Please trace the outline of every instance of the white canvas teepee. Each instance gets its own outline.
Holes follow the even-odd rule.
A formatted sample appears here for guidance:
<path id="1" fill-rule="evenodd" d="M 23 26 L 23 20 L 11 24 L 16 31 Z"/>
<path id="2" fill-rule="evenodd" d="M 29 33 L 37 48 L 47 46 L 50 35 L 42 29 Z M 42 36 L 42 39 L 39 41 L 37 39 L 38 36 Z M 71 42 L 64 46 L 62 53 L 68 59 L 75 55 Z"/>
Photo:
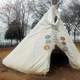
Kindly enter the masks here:
<path id="1" fill-rule="evenodd" d="M 80 55 L 77 49 L 69 36 L 67 31 L 61 20 L 57 10 L 53 5 L 49 10 L 43 17 L 35 27 L 28 35 L 29 36 L 25 37 L 19 45 L 4 59 L 3 59 L 2 63 L 6 66 L 10 68 L 12 68 L 21 72 L 35 74 L 47 74 L 48 70 L 49 72 L 50 64 L 50 58 L 52 50 L 55 48 L 55 44 L 56 45 L 62 50 L 63 50 L 69 59 L 69 61 L 72 67 L 78 69 L 80 69 Z"/>

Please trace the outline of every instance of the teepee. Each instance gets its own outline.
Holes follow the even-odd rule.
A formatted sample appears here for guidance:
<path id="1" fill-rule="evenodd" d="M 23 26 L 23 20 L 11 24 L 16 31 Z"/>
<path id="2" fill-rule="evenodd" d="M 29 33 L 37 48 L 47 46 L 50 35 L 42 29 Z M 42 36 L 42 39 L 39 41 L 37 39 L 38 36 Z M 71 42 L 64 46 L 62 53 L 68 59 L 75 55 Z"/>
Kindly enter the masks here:
<path id="1" fill-rule="evenodd" d="M 53 5 L 48 11 L 49 12 L 45 13 L 43 17 L 36 26 L 32 30 L 22 41 L 7 57 L 3 59 L 2 63 L 6 66 L 10 68 L 14 69 L 18 71 L 30 74 L 42 74 L 46 75 L 50 68 L 50 58 L 52 50 L 54 50 L 56 44 L 64 53 L 65 53 L 69 60 L 70 65 L 74 68 L 79 69 L 80 69 L 80 56 L 79 52 L 73 42 L 69 36 L 67 31 L 61 20 L 57 10 Z"/>

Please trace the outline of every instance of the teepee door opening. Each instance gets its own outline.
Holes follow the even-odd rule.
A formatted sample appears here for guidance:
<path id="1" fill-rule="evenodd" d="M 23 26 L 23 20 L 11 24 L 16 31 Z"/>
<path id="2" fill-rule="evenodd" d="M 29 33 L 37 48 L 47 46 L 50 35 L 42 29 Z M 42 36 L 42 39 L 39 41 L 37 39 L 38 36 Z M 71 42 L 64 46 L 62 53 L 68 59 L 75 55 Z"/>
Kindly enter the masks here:
<path id="1" fill-rule="evenodd" d="M 52 51 L 50 61 L 50 68 L 54 66 L 59 65 L 68 64 L 69 62 L 68 58 L 62 50 L 57 46 L 54 47 L 56 48 Z"/>

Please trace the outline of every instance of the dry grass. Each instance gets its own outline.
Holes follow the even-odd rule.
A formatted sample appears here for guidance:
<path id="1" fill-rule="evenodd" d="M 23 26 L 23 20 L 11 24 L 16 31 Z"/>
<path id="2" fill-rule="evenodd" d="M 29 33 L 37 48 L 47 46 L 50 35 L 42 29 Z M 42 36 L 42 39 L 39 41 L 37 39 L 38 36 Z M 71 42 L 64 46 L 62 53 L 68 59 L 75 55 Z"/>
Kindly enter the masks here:
<path id="1" fill-rule="evenodd" d="M 9 48 L 0 48 L 0 57 L 3 58 L 9 54 L 12 50 L 12 47 L 11 49 Z"/>
<path id="2" fill-rule="evenodd" d="M 80 51 L 80 43 L 76 43 L 76 45 L 79 51 Z"/>

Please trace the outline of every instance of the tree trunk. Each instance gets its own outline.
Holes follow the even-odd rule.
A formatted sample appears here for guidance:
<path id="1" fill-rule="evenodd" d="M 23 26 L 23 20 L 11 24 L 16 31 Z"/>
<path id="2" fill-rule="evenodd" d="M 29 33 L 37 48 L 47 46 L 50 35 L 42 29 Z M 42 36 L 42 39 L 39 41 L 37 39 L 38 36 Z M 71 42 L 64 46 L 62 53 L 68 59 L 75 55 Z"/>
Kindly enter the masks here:
<path id="1" fill-rule="evenodd" d="M 11 48 L 12 46 L 12 38 L 11 40 Z"/>
<path id="2" fill-rule="evenodd" d="M 18 39 L 16 40 L 17 42 L 17 46 L 18 44 Z"/>
<path id="3" fill-rule="evenodd" d="M 68 32 L 70 36 L 70 31 L 72 30 L 68 29 Z"/>
<path id="4" fill-rule="evenodd" d="M 74 30 L 74 42 L 76 42 L 76 27 Z"/>

